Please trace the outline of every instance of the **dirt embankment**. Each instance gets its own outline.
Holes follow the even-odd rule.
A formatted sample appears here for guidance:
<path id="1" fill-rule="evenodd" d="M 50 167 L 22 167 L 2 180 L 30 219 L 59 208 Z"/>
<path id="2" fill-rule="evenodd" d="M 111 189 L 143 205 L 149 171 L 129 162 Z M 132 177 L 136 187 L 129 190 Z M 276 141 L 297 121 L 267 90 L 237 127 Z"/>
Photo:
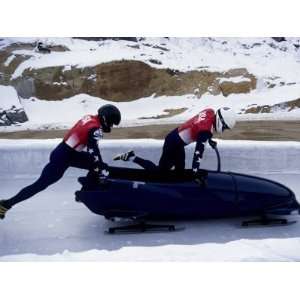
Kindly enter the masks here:
<path id="1" fill-rule="evenodd" d="M 300 141 L 300 121 L 253 121 L 249 122 L 238 122 L 234 130 L 225 132 L 222 136 L 218 135 L 214 136 L 218 138 L 234 140 L 254 140 L 277 141 Z M 178 124 L 173 124 L 171 125 L 157 125 L 143 126 L 124 128 L 115 128 L 110 134 L 106 134 L 104 138 L 113 139 L 131 139 L 148 138 L 163 139 L 169 131 L 178 126 Z M 62 138 L 66 132 L 65 130 L 55 130 L 51 131 L 25 131 L 6 133 L 0 133 L 0 138 L 5 139 L 39 139 Z"/>

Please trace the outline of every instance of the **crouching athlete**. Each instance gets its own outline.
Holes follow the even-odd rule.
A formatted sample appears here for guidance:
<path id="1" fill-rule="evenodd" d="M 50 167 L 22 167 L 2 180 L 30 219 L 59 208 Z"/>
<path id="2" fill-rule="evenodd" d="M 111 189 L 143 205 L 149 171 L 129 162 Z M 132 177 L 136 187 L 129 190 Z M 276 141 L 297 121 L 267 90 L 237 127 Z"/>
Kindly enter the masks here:
<path id="1" fill-rule="evenodd" d="M 144 159 L 135 155 L 134 151 L 130 151 L 116 156 L 114 160 L 132 161 L 147 170 L 156 170 L 158 169 L 163 171 L 170 170 L 174 168 L 176 172 L 181 173 L 185 170 L 185 151 L 184 147 L 195 141 L 196 145 L 193 157 L 192 169 L 195 174 L 200 174 L 200 164 L 204 151 L 206 142 L 212 138 L 214 132 L 221 133 L 227 129 L 231 129 L 235 126 L 236 120 L 235 111 L 227 107 L 224 107 L 217 110 L 216 112 L 212 109 L 206 109 L 202 111 L 197 115 L 193 117 L 177 128 L 173 130 L 166 136 L 158 166 L 155 165 L 152 161 Z"/>
<path id="2" fill-rule="evenodd" d="M 11 198 L 6 200 L 0 200 L 0 219 L 4 218 L 7 211 L 14 205 L 31 197 L 61 179 L 67 169 L 71 167 L 90 170 L 88 176 L 97 177 L 101 182 L 108 174 L 108 166 L 103 162 L 98 145 L 98 140 L 103 137 L 103 132 L 110 132 L 113 125 L 118 125 L 121 120 L 121 115 L 119 109 L 112 105 L 105 105 L 99 108 L 97 115 L 87 115 L 80 120 L 69 130 L 60 144 L 51 152 L 49 162 L 44 168 L 39 178 L 32 184 L 24 188 L 17 194 Z"/>

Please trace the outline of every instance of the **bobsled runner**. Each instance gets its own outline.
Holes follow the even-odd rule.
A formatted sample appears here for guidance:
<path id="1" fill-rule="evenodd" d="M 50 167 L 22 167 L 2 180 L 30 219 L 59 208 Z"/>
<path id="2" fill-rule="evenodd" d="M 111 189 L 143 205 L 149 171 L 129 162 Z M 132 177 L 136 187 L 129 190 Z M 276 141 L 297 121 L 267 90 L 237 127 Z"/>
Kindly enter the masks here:
<path id="1" fill-rule="evenodd" d="M 263 178 L 232 172 L 222 172 L 219 152 L 215 146 L 218 160 L 218 167 L 216 171 L 203 170 L 196 180 L 192 170 L 186 169 L 182 175 L 172 171 L 165 172 L 157 171 L 150 171 L 138 169 L 110 167 L 110 179 L 100 184 L 92 178 L 86 177 L 78 178 L 83 188 L 75 193 L 76 200 L 85 204 L 93 213 L 101 215 L 108 219 L 123 218 L 134 220 L 136 224 L 127 226 L 110 228 L 109 233 L 126 231 L 140 231 L 165 229 L 171 231 L 176 229 L 174 225 L 163 225 L 147 224 L 145 220 L 177 220 L 256 216 L 256 219 L 242 222 L 242 226 L 261 225 L 284 225 L 292 223 L 284 218 L 274 218 L 274 215 L 288 215 L 295 211 L 300 212 L 300 206 L 295 197 L 294 193 L 287 187 L 277 182 Z"/>

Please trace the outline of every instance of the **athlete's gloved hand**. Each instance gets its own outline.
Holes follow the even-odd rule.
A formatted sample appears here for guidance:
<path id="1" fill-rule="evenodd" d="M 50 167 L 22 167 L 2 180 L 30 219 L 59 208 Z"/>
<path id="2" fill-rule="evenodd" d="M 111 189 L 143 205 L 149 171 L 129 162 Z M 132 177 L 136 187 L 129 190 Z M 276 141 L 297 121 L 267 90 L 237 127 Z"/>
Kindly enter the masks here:
<path id="1" fill-rule="evenodd" d="M 102 169 L 100 172 L 100 177 L 103 176 L 101 177 L 106 177 L 106 179 L 109 175 L 109 171 L 106 169 Z"/>
<path id="2" fill-rule="evenodd" d="M 208 173 L 206 170 L 198 169 L 197 170 L 193 170 L 194 172 L 194 178 L 196 179 L 194 179 L 196 183 L 200 184 L 200 185 L 205 187 L 207 183 L 206 182 L 207 177 Z"/>
<path id="3" fill-rule="evenodd" d="M 108 177 L 109 175 L 109 171 L 106 169 L 102 169 L 99 174 L 99 182 L 102 186 L 103 185 L 107 184 Z"/>
<path id="4" fill-rule="evenodd" d="M 207 170 L 199 169 L 195 169 L 197 170 L 193 170 L 193 172 L 196 178 L 197 177 L 207 177 L 208 173 Z"/>
<path id="5" fill-rule="evenodd" d="M 103 162 L 100 164 L 100 169 L 103 170 L 107 170 L 109 173 L 108 169 L 109 171 L 109 165 Z"/>

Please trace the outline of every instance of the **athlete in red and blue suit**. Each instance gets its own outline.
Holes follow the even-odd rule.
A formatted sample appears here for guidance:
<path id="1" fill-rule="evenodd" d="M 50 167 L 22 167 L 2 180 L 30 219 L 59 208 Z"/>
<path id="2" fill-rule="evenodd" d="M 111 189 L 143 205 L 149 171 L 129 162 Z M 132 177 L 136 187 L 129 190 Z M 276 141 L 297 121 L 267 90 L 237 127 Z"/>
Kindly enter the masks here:
<path id="1" fill-rule="evenodd" d="M 214 110 L 209 108 L 202 111 L 198 114 L 190 119 L 180 126 L 171 131 L 166 137 L 164 143 L 161 157 L 159 161 L 159 165 L 157 167 L 153 162 L 141 158 L 135 155 L 134 151 L 130 151 L 119 155 L 114 158 L 115 160 L 132 161 L 149 170 L 153 169 L 170 170 L 173 168 L 178 172 L 182 172 L 185 167 L 185 151 L 184 147 L 196 141 L 196 145 L 193 158 L 192 169 L 196 174 L 200 169 L 200 164 L 204 151 L 206 142 L 212 138 L 214 131 L 221 133 L 226 129 L 232 129 L 235 124 L 235 114 L 232 109 L 225 107 L 219 109 L 215 112 Z"/>
<path id="2" fill-rule="evenodd" d="M 118 125 L 121 120 L 121 115 L 119 110 L 113 105 L 104 105 L 98 109 L 98 115 L 87 115 L 77 122 L 67 133 L 60 144 L 51 152 L 49 162 L 44 168 L 39 178 L 32 184 L 24 188 L 12 198 L 5 200 L 0 200 L 0 218 L 4 219 L 6 211 L 16 204 L 29 198 L 61 179 L 67 169 L 71 167 L 89 170 L 90 176 L 95 176 L 101 180 L 108 175 L 108 166 L 103 162 L 98 145 L 98 141 L 102 138 L 104 132 L 110 132 L 113 125 Z"/>

